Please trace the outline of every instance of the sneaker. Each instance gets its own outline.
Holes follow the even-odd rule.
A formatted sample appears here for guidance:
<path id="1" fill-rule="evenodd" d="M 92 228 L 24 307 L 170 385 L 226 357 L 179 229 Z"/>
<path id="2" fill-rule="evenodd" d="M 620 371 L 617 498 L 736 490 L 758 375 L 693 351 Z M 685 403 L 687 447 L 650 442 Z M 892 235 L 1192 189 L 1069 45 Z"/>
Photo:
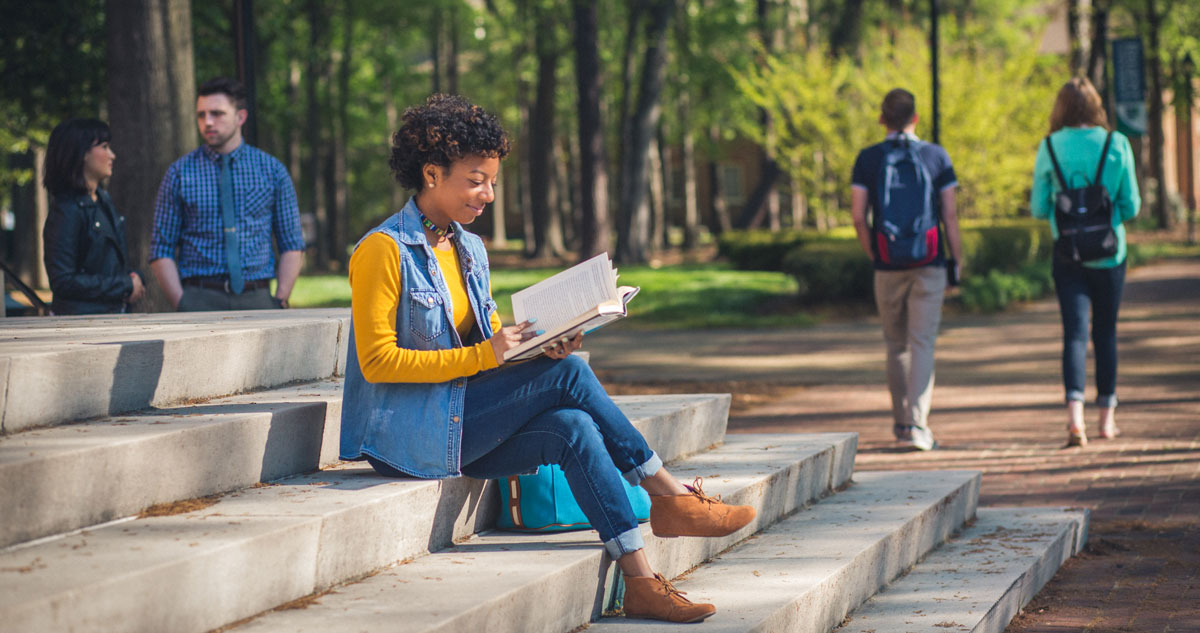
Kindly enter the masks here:
<path id="1" fill-rule="evenodd" d="M 693 536 L 706 537 L 719 537 L 728 535 L 742 528 L 755 518 L 756 512 L 752 506 L 737 506 L 724 504 L 719 497 L 710 497 L 702 492 L 702 478 L 697 477 L 691 486 L 686 486 L 691 494 L 673 495 L 650 495 L 651 505 L 650 520 L 653 533 L 661 537 Z"/>
<path id="2" fill-rule="evenodd" d="M 898 424 L 893 426 L 893 432 L 895 437 L 898 442 L 906 443 L 910 443 L 912 439 L 912 426 Z"/>
<path id="3" fill-rule="evenodd" d="M 690 623 L 702 621 L 715 613 L 715 608 L 712 604 L 694 603 L 684 597 L 685 593 L 677 590 L 669 581 L 658 573 L 651 577 L 624 577 L 625 591 L 623 604 L 626 617 L 654 619 L 677 623 Z"/>
<path id="4" fill-rule="evenodd" d="M 928 427 L 921 427 L 913 426 L 908 428 L 910 428 L 911 434 L 911 439 L 906 443 L 917 451 L 928 451 L 937 448 L 937 442 L 934 440 L 932 432 Z"/>

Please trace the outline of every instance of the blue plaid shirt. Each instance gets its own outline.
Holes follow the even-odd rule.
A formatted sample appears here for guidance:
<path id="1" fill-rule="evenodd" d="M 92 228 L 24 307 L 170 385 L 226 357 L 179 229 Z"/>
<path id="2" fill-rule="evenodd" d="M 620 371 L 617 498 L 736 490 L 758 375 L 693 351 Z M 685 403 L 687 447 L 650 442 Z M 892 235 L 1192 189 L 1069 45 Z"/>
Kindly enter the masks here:
<path id="1" fill-rule="evenodd" d="M 219 154 L 205 145 L 182 157 L 170 166 L 158 191 L 149 260 L 168 258 L 176 260 L 182 279 L 201 276 L 228 276 L 228 269 L 224 253 L 223 220 L 219 204 Z M 275 274 L 275 257 L 272 247 L 272 233 L 279 252 L 303 250 L 305 246 L 301 230 L 296 194 L 288 172 L 278 160 L 263 151 L 244 143 L 231 153 L 234 204 L 243 277 L 247 281 L 273 278 Z"/>

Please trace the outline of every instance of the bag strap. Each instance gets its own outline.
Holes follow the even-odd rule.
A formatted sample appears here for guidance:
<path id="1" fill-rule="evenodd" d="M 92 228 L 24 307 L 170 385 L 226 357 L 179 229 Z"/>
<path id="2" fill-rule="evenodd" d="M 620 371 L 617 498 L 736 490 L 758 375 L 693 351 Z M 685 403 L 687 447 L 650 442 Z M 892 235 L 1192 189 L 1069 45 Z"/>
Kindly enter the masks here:
<path id="1" fill-rule="evenodd" d="M 1110 130 L 1107 135 L 1105 143 L 1101 153 L 1096 172 L 1096 175 L 1093 184 L 1100 184 L 1103 170 L 1113 134 Z"/>
<path id="2" fill-rule="evenodd" d="M 1055 154 L 1049 135 L 1046 135 L 1045 140 L 1046 144 L 1053 167 L 1059 181 L 1062 190 L 1067 190 L 1069 188 Z"/>

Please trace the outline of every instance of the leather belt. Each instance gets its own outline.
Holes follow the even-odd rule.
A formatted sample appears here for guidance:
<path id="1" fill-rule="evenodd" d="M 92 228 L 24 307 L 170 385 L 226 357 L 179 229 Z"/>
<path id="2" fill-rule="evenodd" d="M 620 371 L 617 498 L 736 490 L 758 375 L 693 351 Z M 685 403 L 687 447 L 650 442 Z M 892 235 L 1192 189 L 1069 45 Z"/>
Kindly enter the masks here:
<path id="1" fill-rule="evenodd" d="M 181 280 L 184 286 L 193 286 L 207 289 L 223 291 L 228 294 L 232 294 L 228 278 L 224 277 L 194 277 Z M 269 288 L 270 284 L 270 279 L 245 281 L 243 285 L 243 292 L 252 290 L 265 289 Z"/>

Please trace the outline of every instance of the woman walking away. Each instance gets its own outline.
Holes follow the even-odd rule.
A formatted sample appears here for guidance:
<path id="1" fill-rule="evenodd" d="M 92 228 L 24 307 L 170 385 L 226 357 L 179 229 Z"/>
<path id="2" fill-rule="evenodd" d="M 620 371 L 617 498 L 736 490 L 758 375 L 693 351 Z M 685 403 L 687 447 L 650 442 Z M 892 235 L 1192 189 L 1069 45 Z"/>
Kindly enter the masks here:
<path id="1" fill-rule="evenodd" d="M 59 315 L 126 312 L 128 304 L 139 302 L 145 294 L 142 275 L 128 265 L 123 216 L 118 214 L 107 192 L 99 184 L 111 176 L 115 155 L 110 147 L 111 134 L 106 123 L 93 119 L 71 119 L 56 126 L 50 136 L 46 154 L 43 185 L 54 198 L 43 231 L 44 261 L 53 295 L 52 311 Z"/>
<path id="2" fill-rule="evenodd" d="M 509 140 L 493 115 L 457 96 L 435 95 L 423 106 L 408 109 L 394 135 L 390 166 L 398 182 L 416 194 L 393 216 L 368 233 L 355 248 L 349 269 L 352 298 L 351 340 L 345 384 L 340 453 L 343 459 L 367 461 L 384 476 L 500 478 L 533 470 L 544 463 L 560 465 L 578 503 L 626 577 L 625 615 L 681 622 L 699 622 L 716 611 L 712 605 L 691 603 L 652 569 L 643 550 L 643 536 L 620 478 L 643 487 L 651 496 L 651 528 L 661 536 L 725 536 L 747 525 L 756 516 L 753 507 L 727 505 L 677 481 L 600 385 L 586 363 L 570 354 L 581 346 L 582 336 L 558 341 L 535 360 L 505 364 L 502 354 L 537 333 L 532 321 L 502 328 L 490 290 L 489 262 L 481 239 L 465 229 L 493 200 L 501 161 L 509 151 Z"/>
<path id="3" fill-rule="evenodd" d="M 1033 217 L 1049 220 L 1055 243 L 1053 277 L 1060 306 L 1064 334 L 1062 369 L 1068 415 L 1068 446 L 1084 446 L 1087 442 L 1084 414 L 1085 368 L 1090 308 L 1100 438 L 1111 439 L 1119 433 L 1115 422 L 1117 365 L 1116 326 L 1126 270 L 1126 234 L 1123 223 L 1136 216 L 1140 203 L 1133 154 L 1128 140 L 1122 133 L 1107 130 L 1107 117 L 1098 93 L 1086 78 L 1076 77 L 1060 88 L 1050 118 L 1050 133 L 1039 147 L 1035 165 L 1031 204 Z"/>

